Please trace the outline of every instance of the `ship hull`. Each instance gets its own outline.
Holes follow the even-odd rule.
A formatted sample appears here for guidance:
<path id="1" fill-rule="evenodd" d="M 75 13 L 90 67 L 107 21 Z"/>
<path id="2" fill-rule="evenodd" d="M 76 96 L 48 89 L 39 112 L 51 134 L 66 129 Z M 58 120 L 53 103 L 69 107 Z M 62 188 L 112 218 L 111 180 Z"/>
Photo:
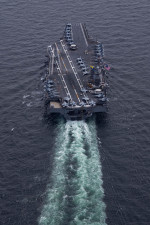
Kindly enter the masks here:
<path id="1" fill-rule="evenodd" d="M 53 114 L 59 115 L 63 116 L 66 120 L 84 120 L 91 117 L 93 114 L 98 113 L 107 113 L 107 105 L 103 106 L 99 106 L 86 108 L 85 107 L 78 109 L 58 109 L 47 107 L 46 110 L 46 114 L 47 116 L 51 116 Z"/>
<path id="2" fill-rule="evenodd" d="M 67 24 L 64 31 L 63 35 L 60 40 L 51 45 L 48 46 L 47 51 L 49 59 L 49 63 L 44 83 L 45 97 L 45 103 L 46 113 L 48 116 L 52 114 L 58 114 L 62 115 L 65 119 L 70 120 L 78 120 L 85 119 L 91 117 L 95 113 L 107 113 L 107 92 L 106 73 L 109 72 L 105 70 L 104 56 L 104 52 L 102 43 L 90 37 L 84 24 L 77 24 L 72 26 L 71 24 Z"/>

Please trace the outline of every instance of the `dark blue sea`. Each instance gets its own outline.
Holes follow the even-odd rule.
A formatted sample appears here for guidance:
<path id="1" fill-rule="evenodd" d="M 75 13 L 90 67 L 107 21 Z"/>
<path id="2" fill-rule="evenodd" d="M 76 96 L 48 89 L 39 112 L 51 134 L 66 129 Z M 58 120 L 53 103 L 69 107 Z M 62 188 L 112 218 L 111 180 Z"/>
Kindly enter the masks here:
<path id="1" fill-rule="evenodd" d="M 93 0 L 77 1 L 57 0 L 16 0 L 12 1 L 0 0 L 0 137 L 0 225 L 150 225 L 150 95 L 150 0 Z M 109 85 L 108 96 L 109 100 L 107 116 L 98 115 L 87 121 L 70 121 L 66 122 L 61 118 L 44 118 L 43 90 L 41 78 L 45 72 L 46 52 L 47 46 L 53 43 L 61 37 L 64 27 L 67 22 L 76 23 L 86 23 L 90 35 L 103 42 L 105 53 L 105 60 L 111 67 L 107 81 Z"/>

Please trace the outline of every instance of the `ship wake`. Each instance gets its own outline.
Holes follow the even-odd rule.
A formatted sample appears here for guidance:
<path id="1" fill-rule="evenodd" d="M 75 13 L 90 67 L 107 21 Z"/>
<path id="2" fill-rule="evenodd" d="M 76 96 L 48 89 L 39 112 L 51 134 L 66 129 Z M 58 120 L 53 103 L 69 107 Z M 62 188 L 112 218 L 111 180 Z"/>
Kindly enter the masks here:
<path id="1" fill-rule="evenodd" d="M 103 202 L 104 192 L 102 185 L 103 183 L 102 178 L 102 174 L 98 146 L 96 130 L 96 126 L 94 120 L 88 123 L 81 121 L 69 121 L 64 124 L 59 124 L 58 131 L 55 148 L 56 148 L 56 153 L 53 167 L 53 171 L 50 184 L 47 188 L 47 193 L 45 202 L 39 220 L 39 225 L 106 225 L 105 203 Z"/>

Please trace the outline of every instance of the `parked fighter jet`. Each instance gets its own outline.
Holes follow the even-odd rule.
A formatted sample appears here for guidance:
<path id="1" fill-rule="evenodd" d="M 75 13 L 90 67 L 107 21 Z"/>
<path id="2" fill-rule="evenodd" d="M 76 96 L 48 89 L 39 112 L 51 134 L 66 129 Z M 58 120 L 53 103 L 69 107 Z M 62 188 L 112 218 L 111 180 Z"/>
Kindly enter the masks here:
<path id="1" fill-rule="evenodd" d="M 64 107 L 68 107 L 68 104 L 65 100 L 62 105 Z"/>

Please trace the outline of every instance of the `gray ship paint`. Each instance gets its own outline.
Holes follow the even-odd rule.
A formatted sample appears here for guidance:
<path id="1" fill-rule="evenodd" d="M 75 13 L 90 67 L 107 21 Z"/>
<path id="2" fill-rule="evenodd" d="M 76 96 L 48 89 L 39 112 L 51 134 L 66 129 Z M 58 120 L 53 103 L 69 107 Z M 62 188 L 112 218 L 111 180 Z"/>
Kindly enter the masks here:
<path id="1" fill-rule="evenodd" d="M 75 24 L 67 23 L 63 35 L 60 40 L 51 45 L 48 46 L 47 51 L 49 58 L 49 66 L 48 66 L 44 84 L 45 92 L 45 112 L 48 116 L 55 113 L 60 114 L 66 119 L 72 119 L 70 120 L 80 119 L 86 119 L 90 117 L 95 113 L 100 112 L 107 112 L 107 102 L 106 91 L 107 87 L 106 78 L 106 73 L 111 69 L 104 61 L 104 51 L 102 43 L 99 41 L 95 40 L 89 35 L 85 24 Z M 49 84 L 53 81 L 53 85 Z M 72 46 L 76 46 L 73 49 Z"/>

